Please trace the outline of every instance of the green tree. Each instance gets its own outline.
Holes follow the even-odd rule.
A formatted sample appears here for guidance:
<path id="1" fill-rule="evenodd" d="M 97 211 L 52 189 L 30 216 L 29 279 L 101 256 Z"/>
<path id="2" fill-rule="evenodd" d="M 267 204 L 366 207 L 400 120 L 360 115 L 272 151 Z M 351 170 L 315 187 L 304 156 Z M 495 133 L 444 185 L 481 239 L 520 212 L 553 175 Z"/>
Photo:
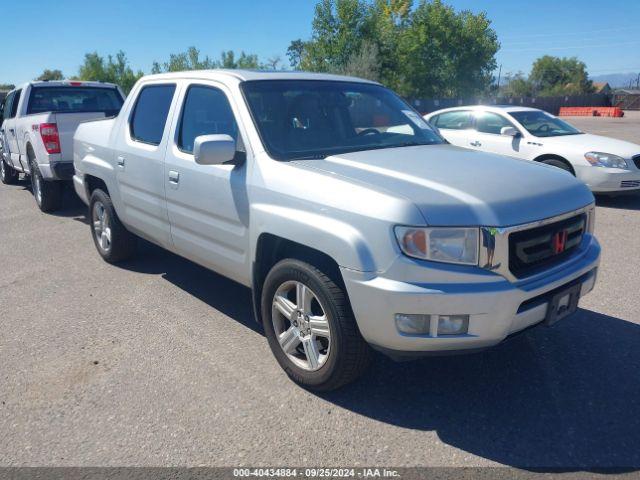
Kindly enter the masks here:
<path id="1" fill-rule="evenodd" d="M 14 89 L 15 87 L 15 85 L 14 84 L 0 83 L 0 90 L 7 90 L 9 91 Z"/>
<path id="2" fill-rule="evenodd" d="M 529 79 L 525 76 L 523 72 L 516 72 L 518 73 L 505 75 L 505 83 L 498 93 L 500 96 L 513 97 L 528 97 L 533 96 L 533 87 Z"/>
<path id="3" fill-rule="evenodd" d="M 152 73 L 170 72 L 194 70 L 211 69 L 216 67 L 215 62 L 206 55 L 202 60 L 200 57 L 200 51 L 194 46 L 188 48 L 186 52 L 175 54 L 170 54 L 169 60 L 161 64 L 157 62 L 154 62 L 152 68 Z"/>
<path id="4" fill-rule="evenodd" d="M 468 11 L 457 11 L 440 0 L 423 0 L 414 8 L 411 0 L 321 0 L 316 6 L 311 39 L 305 42 L 297 40 L 291 43 L 288 52 L 292 65 L 307 70 L 343 73 L 357 71 L 362 76 L 383 82 L 406 96 L 425 97 L 472 95 L 485 92 L 492 83 L 492 72 L 496 66 L 495 55 L 499 47 L 496 34 L 485 13 L 475 14 Z"/>
<path id="5" fill-rule="evenodd" d="M 84 63 L 80 66 L 77 78 L 81 80 L 100 81 L 114 83 L 120 86 L 126 94 L 129 92 L 137 80 L 145 74 L 141 71 L 134 72 L 130 66 L 124 52 L 120 51 L 114 56 L 108 55 L 106 59 L 95 52 L 85 54 Z"/>
<path id="6" fill-rule="evenodd" d="M 50 81 L 63 80 L 64 76 L 61 70 L 57 69 L 54 70 L 46 69 L 34 80 L 39 81 Z"/>
<path id="7" fill-rule="evenodd" d="M 529 78 L 535 92 L 540 95 L 547 96 L 559 95 L 592 93 L 594 90 L 592 82 L 588 78 L 585 62 L 579 61 L 576 57 L 562 58 L 546 55 L 539 58 L 534 62 Z"/>

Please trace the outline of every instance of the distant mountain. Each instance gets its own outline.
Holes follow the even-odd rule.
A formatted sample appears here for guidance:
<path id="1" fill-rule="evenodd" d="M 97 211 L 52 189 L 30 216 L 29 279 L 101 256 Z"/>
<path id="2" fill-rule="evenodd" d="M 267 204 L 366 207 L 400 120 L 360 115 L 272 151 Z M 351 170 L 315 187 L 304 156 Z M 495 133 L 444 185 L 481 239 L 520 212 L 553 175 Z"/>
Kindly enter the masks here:
<path id="1" fill-rule="evenodd" d="M 632 81 L 635 87 L 638 76 L 638 73 L 613 73 L 611 74 L 606 74 L 590 77 L 591 80 L 595 82 L 608 82 L 612 88 L 623 88 L 629 86 L 630 81 Z"/>

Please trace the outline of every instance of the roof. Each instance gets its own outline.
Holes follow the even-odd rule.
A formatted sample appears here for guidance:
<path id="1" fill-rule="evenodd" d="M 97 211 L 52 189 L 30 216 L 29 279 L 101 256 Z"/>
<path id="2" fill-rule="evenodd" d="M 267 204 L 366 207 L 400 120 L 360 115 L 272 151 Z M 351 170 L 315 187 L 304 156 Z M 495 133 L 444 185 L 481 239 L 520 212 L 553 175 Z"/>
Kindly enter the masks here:
<path id="1" fill-rule="evenodd" d="M 465 110 L 480 110 L 492 112 L 505 112 L 528 111 L 539 111 L 540 109 L 522 106 L 514 105 L 469 105 L 465 106 L 459 106 L 438 110 L 430 113 L 427 115 L 431 116 L 435 114 L 444 112 L 448 111 Z"/>
<path id="2" fill-rule="evenodd" d="M 15 89 L 23 89 L 29 86 L 49 86 L 53 87 L 62 86 L 74 86 L 74 84 L 80 84 L 83 86 L 99 87 L 112 88 L 116 86 L 115 84 L 111 83 L 94 81 L 74 80 L 70 80 L 66 80 L 54 81 L 33 81 L 27 82 L 21 85 L 16 87 Z"/>
<path id="3" fill-rule="evenodd" d="M 150 75 L 143 78 L 148 79 L 176 78 L 191 78 L 210 79 L 212 80 L 224 78 L 230 79 L 231 78 L 241 81 L 266 80 L 316 80 L 343 81 L 364 83 L 377 84 L 377 82 L 354 77 L 322 73 L 316 73 L 296 71 L 268 71 L 252 70 L 230 69 L 213 69 L 211 70 L 197 70 L 165 73 Z"/>
<path id="4" fill-rule="evenodd" d="M 595 89 L 596 93 L 599 93 L 607 89 L 611 89 L 611 88 L 608 82 L 592 82 L 592 84 Z"/>

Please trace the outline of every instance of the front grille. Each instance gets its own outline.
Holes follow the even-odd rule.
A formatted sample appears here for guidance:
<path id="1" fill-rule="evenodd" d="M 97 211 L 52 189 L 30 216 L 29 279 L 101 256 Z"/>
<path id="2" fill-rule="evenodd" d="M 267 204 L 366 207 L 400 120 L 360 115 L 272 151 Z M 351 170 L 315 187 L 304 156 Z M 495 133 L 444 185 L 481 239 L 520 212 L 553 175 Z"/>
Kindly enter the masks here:
<path id="1" fill-rule="evenodd" d="M 586 223 L 586 215 L 582 214 L 546 225 L 512 233 L 509 237 L 509 269 L 516 278 L 521 278 L 532 275 L 551 267 L 567 259 L 580 244 L 585 231 Z"/>
<path id="2" fill-rule="evenodd" d="M 637 156 L 632 157 L 632 159 L 634 162 L 636 166 L 636 167 L 640 169 L 640 155 L 635 155 Z"/>
<path id="3" fill-rule="evenodd" d="M 623 188 L 633 188 L 640 187 L 640 180 L 628 180 L 626 181 L 621 181 L 620 187 Z"/>

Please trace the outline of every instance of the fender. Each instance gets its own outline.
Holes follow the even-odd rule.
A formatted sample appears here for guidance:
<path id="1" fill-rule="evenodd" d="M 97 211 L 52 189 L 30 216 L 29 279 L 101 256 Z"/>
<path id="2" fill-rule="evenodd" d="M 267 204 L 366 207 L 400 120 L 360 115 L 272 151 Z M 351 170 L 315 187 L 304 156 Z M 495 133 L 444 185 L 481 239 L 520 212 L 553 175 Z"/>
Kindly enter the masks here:
<path id="1" fill-rule="evenodd" d="M 267 204 L 253 204 L 252 209 L 252 222 L 255 222 L 251 229 L 251 258 L 255 260 L 257 241 L 261 234 L 267 233 L 300 243 L 324 253 L 334 259 L 339 266 L 359 271 L 376 271 L 376 263 L 373 255 L 365 239 L 357 229 L 347 223 L 316 213 L 304 211 L 286 207 Z"/>

